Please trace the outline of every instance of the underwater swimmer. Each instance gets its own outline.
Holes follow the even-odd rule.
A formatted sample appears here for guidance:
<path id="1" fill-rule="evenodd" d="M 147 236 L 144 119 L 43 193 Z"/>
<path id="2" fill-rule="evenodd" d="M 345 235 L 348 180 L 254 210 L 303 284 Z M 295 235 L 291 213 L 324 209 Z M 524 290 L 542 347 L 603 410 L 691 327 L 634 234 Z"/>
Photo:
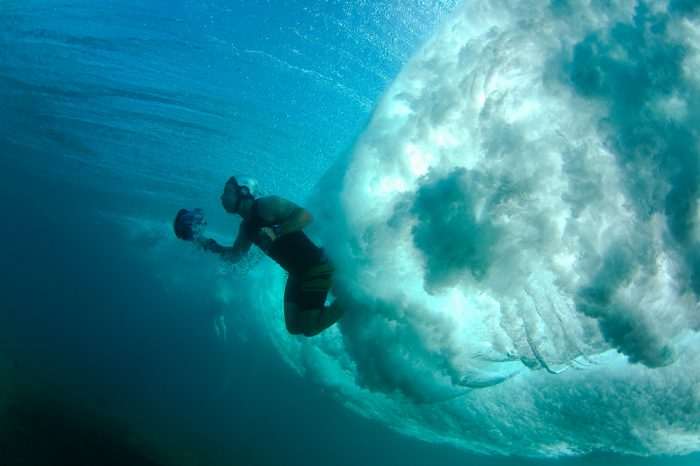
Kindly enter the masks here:
<path id="1" fill-rule="evenodd" d="M 286 328 L 290 334 L 297 335 L 314 336 L 336 323 L 343 315 L 343 309 L 336 300 L 329 306 L 324 305 L 330 289 L 334 266 L 326 256 L 323 249 L 314 244 L 302 230 L 313 221 L 310 212 L 288 200 L 275 196 L 256 198 L 258 191 L 258 181 L 248 177 L 231 177 L 225 184 L 221 202 L 226 212 L 240 216 L 242 220 L 237 237 L 230 248 L 202 235 L 206 223 L 201 209 L 181 210 L 175 218 L 174 229 L 178 238 L 194 242 L 205 250 L 218 254 L 222 259 L 235 263 L 241 260 L 254 244 L 289 273 L 284 294 L 284 311 Z"/>

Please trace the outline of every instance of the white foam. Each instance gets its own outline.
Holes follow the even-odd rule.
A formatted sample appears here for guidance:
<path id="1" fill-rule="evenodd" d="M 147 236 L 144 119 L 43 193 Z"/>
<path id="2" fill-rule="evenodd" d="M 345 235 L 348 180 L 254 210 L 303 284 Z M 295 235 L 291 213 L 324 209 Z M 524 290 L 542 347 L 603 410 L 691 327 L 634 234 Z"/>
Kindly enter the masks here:
<path id="1" fill-rule="evenodd" d="M 282 351 L 293 366 L 312 377 L 351 408 L 407 434 L 480 452 L 550 456 L 605 450 L 639 454 L 679 454 L 697 450 L 700 439 L 696 389 L 699 379 L 698 298 L 688 283 L 687 243 L 674 239 L 662 202 L 675 178 L 657 168 L 653 153 L 627 159 L 609 141 L 628 129 L 614 119 L 624 112 L 605 60 L 623 60 L 626 44 L 611 43 L 613 25 L 622 22 L 634 30 L 635 1 L 603 6 L 596 2 L 555 7 L 511 1 L 473 1 L 465 3 L 405 68 L 378 105 L 369 128 L 358 143 L 342 183 L 341 208 L 348 230 L 328 245 L 338 263 L 339 298 L 350 308 L 341 325 L 312 340 L 283 337 Z M 664 134 L 654 127 L 664 114 L 675 122 L 697 121 L 697 110 L 681 97 L 698 91 L 679 79 L 671 93 L 660 89 L 655 113 L 640 123 L 663 142 Z M 581 64 L 574 49 L 592 33 L 605 43 L 607 56 Z M 684 67 L 696 66 L 698 47 L 688 47 Z M 639 193 L 656 211 L 644 216 Z M 666 12 L 666 2 L 654 2 L 651 12 Z M 688 18 L 670 17 L 690 29 Z"/>

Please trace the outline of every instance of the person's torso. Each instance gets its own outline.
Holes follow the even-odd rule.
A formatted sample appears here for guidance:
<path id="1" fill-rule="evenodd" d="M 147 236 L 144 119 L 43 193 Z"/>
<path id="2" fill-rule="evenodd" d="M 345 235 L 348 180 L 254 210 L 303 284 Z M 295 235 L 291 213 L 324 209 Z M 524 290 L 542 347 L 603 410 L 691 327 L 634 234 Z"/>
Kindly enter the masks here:
<path id="1" fill-rule="evenodd" d="M 314 244 L 303 231 L 298 231 L 279 236 L 269 247 L 266 254 L 276 262 L 286 271 L 294 275 L 302 274 L 322 262 L 323 250 Z M 250 220 L 244 221 L 244 233 L 247 238 L 259 247 L 260 231 L 264 227 L 272 227 L 274 223 L 263 220 L 258 211 L 258 199 L 253 203 Z"/>

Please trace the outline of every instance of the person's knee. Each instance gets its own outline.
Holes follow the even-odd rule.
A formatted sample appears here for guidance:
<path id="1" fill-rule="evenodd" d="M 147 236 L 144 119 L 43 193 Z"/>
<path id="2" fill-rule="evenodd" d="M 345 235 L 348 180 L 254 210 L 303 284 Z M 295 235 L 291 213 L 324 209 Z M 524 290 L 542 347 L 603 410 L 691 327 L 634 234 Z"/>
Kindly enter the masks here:
<path id="1" fill-rule="evenodd" d="M 299 335 L 303 333 L 303 329 L 296 325 L 294 325 L 289 322 L 286 323 L 286 328 L 289 334 L 294 335 Z"/>
<path id="2" fill-rule="evenodd" d="M 312 337 L 319 334 L 320 333 L 320 329 L 314 328 L 307 328 L 302 332 L 304 336 L 308 337 Z"/>
<path id="3" fill-rule="evenodd" d="M 293 325 L 287 324 L 286 328 L 289 334 L 294 335 L 303 335 L 309 337 L 317 335 L 319 331 L 315 326 L 309 325 Z"/>
<path id="4" fill-rule="evenodd" d="M 296 304 L 289 302 L 285 302 L 285 322 L 288 333 L 292 335 L 303 335 L 307 337 L 315 336 L 323 329 L 319 327 L 319 317 L 320 309 L 302 309 Z"/>
<path id="5" fill-rule="evenodd" d="M 287 321 L 286 328 L 289 334 L 294 335 L 303 335 L 307 337 L 311 337 L 319 334 L 322 329 L 319 329 L 315 323 L 311 322 L 302 322 L 304 323 L 296 322 L 292 323 Z"/>

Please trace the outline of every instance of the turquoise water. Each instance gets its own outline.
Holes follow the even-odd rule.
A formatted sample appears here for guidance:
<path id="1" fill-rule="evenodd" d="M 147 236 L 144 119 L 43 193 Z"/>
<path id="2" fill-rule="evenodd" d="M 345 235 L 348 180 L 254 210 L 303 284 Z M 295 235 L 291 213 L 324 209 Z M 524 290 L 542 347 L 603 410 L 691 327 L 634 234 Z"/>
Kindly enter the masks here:
<path id="1" fill-rule="evenodd" d="M 5 215 L 0 286 L 1 459 L 8 464 L 156 464 L 600 464 L 696 464 L 699 442 L 700 214 L 698 113 L 700 62 L 699 9 L 691 2 L 554 2 L 523 6 L 512 1 L 422 2 L 46 2 L 33 0 L 0 4 L 0 87 L 1 207 Z M 169 222 L 180 207 L 203 207 L 212 237 L 230 242 L 239 225 L 218 204 L 223 182 L 237 172 L 257 177 L 265 194 L 280 194 L 308 207 L 316 218 L 308 233 L 326 247 L 338 264 L 337 293 L 350 311 L 339 325 L 310 340 L 285 334 L 281 303 L 285 276 L 257 253 L 240 266 L 230 267 L 173 238 Z M 223 348 L 216 339 L 209 316 L 222 311 L 228 323 L 229 341 Z"/>

